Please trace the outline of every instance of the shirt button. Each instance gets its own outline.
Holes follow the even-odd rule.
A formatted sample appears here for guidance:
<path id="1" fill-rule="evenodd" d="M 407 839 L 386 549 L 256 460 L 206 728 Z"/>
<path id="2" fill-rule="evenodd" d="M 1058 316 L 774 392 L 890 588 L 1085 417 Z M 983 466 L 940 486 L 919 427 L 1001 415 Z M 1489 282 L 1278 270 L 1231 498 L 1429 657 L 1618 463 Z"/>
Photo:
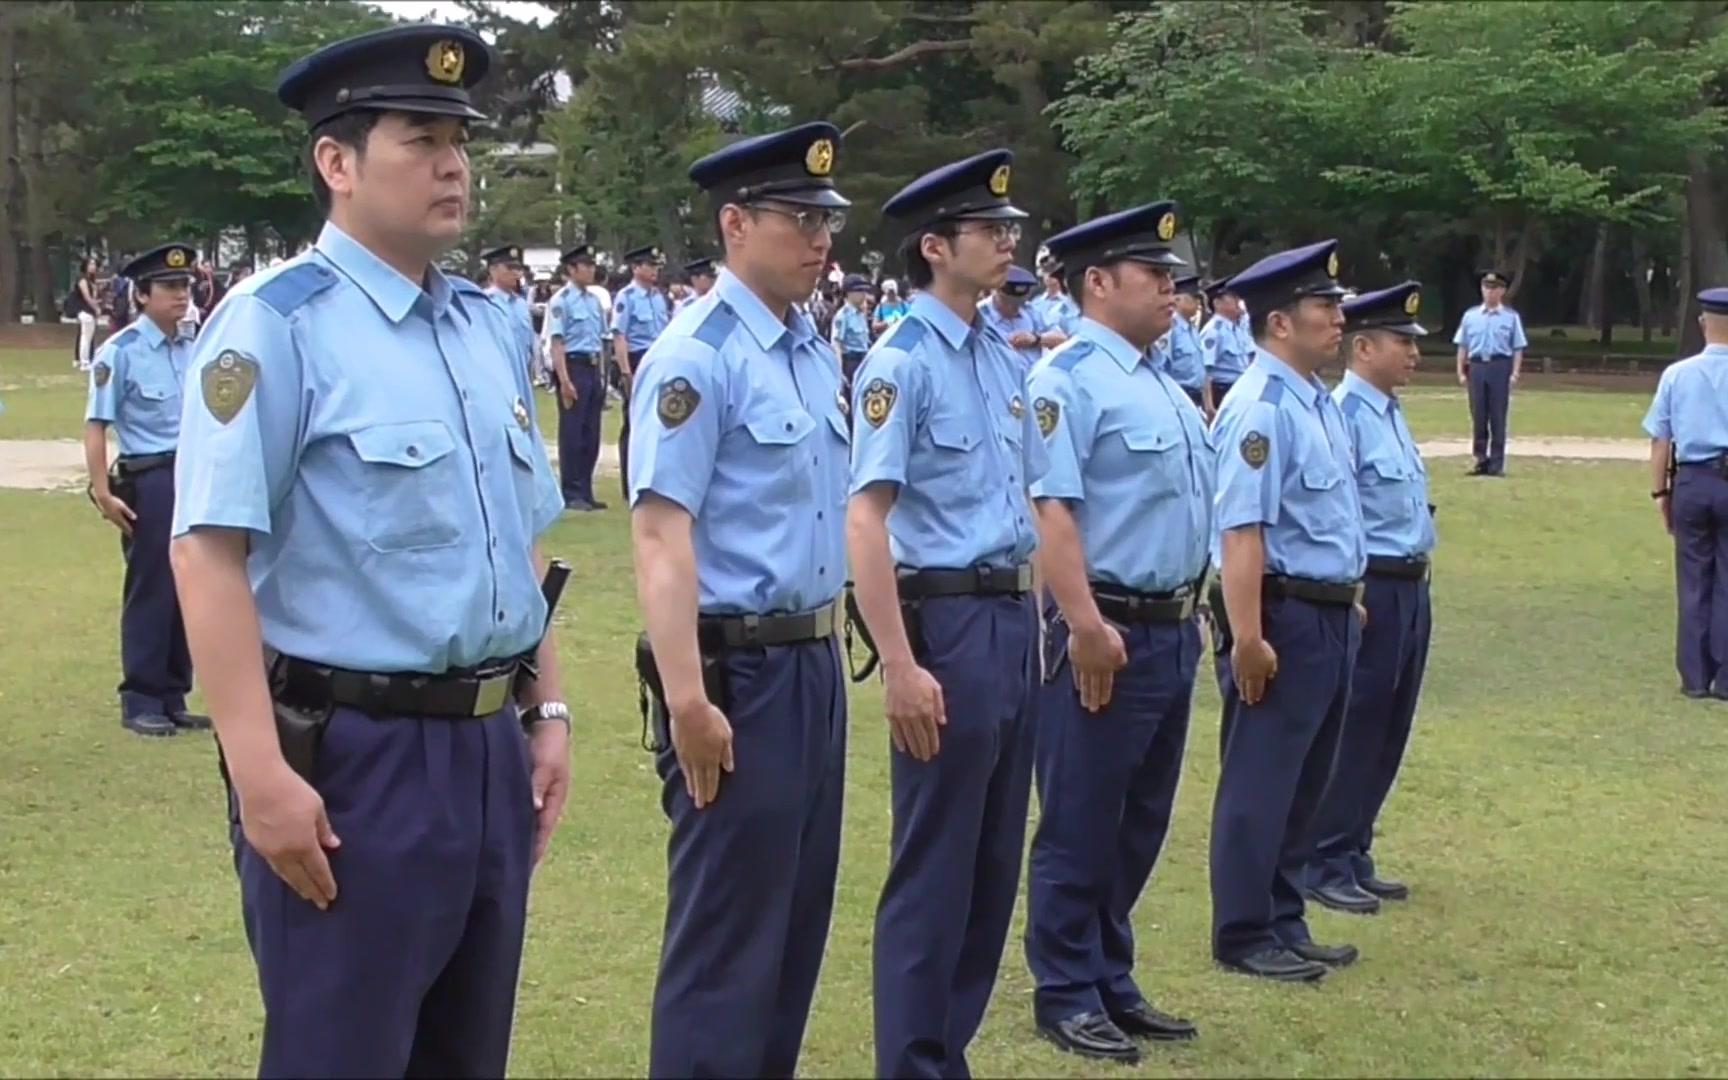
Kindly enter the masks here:
<path id="1" fill-rule="evenodd" d="M 406 453 L 409 458 L 416 459 L 420 456 L 420 451 L 418 447 L 412 445 L 407 448 Z"/>
<path id="2" fill-rule="evenodd" d="M 500 609 L 497 613 L 497 620 L 500 624 L 506 621 L 506 612 Z"/>
<path id="3" fill-rule="evenodd" d="M 816 520 L 823 520 L 823 512 L 819 511 L 816 514 Z"/>
<path id="4" fill-rule="evenodd" d="M 819 575 L 825 575 L 826 572 L 825 567 L 819 567 Z"/>

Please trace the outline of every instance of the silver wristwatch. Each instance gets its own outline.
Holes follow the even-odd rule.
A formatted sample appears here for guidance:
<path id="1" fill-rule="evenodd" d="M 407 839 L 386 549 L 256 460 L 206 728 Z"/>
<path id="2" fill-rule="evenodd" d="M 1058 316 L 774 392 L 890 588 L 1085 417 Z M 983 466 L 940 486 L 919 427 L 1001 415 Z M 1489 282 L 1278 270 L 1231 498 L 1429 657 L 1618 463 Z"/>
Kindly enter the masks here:
<path id="1" fill-rule="evenodd" d="M 523 711 L 521 715 L 521 721 L 524 728 L 529 729 L 535 724 L 543 722 L 560 722 L 569 730 L 572 722 L 570 709 L 564 702 L 548 702 Z"/>

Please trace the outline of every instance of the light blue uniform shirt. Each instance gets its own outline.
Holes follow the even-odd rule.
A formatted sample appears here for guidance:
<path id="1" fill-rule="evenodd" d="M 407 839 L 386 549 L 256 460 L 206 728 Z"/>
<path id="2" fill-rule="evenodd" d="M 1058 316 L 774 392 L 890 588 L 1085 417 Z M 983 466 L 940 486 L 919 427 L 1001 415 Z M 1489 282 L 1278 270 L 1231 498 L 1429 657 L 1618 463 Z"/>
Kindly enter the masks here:
<path id="1" fill-rule="evenodd" d="M 1179 314 L 1174 319 L 1171 329 L 1155 348 L 1154 358 L 1157 368 L 1172 377 L 1182 388 L 1198 392 L 1203 390 L 1207 375 L 1199 334 L 1193 324 Z"/>
<path id="2" fill-rule="evenodd" d="M 1204 368 L 1212 379 L 1223 382 L 1235 382 L 1241 377 L 1254 357 L 1256 349 L 1245 319 L 1232 320 L 1215 313 L 1208 319 L 1199 335 Z"/>
<path id="3" fill-rule="evenodd" d="M 552 321 L 551 337 L 562 339 L 566 353 L 586 353 L 598 355 L 601 351 L 605 314 L 599 299 L 582 286 L 571 283 L 555 296 L 549 308 L 549 317 Z"/>
<path id="4" fill-rule="evenodd" d="M 517 346 L 525 363 L 532 361 L 537 350 L 537 340 L 533 327 L 532 314 L 528 302 L 519 294 L 487 285 L 483 292 L 503 310 L 516 330 Z"/>
<path id="5" fill-rule="evenodd" d="M 670 315 L 665 295 L 657 289 L 650 289 L 632 281 L 617 292 L 613 302 L 612 334 L 624 336 L 628 353 L 636 353 L 647 350 L 669 325 Z"/>
<path id="6" fill-rule="evenodd" d="M 1487 360 L 1497 356 L 1509 357 L 1515 352 L 1526 348 L 1528 344 L 1521 318 L 1516 311 L 1504 305 L 1492 310 L 1480 304 L 1471 308 L 1465 313 L 1455 334 L 1452 344 L 1465 347 L 1467 357 L 1478 360 Z"/>
<path id="7" fill-rule="evenodd" d="M 191 340 L 177 334 L 170 339 L 148 316 L 140 316 L 103 345 L 92 364 L 85 419 L 112 424 L 121 456 L 157 454 L 175 450 L 179 439 L 182 408 L 182 389 L 194 346 Z"/>
<path id="8" fill-rule="evenodd" d="M 225 298 L 199 336 L 188 377 L 176 478 L 175 536 L 206 526 L 249 531 L 249 573 L 266 644 L 290 656 L 360 671 L 436 673 L 522 653 L 541 638 L 546 612 L 531 551 L 534 540 L 562 513 L 562 498 L 534 423 L 534 397 L 526 366 L 508 351 L 509 329 L 502 311 L 471 283 L 428 270 L 429 292 L 398 273 L 331 223 L 325 225 L 314 250 L 247 279 Z M 204 387 L 225 383 L 239 411 L 223 422 Z M 255 372 L 255 388 L 240 398 L 245 372 Z"/>
<path id="9" fill-rule="evenodd" d="M 983 317 L 1005 342 L 1016 332 L 1025 331 L 1037 336 L 1049 329 L 1030 302 L 1021 303 L 1020 309 L 1012 319 L 1005 315 L 993 295 L 980 301 L 978 308 Z M 1010 346 L 1029 366 L 1039 361 L 1044 351 L 1041 343 L 1028 346 Z"/>
<path id="10" fill-rule="evenodd" d="M 1728 345 L 1708 345 L 1701 353 L 1671 365 L 1663 371 L 1653 402 L 1644 421 L 1644 430 L 1653 438 L 1669 439 L 1673 442 L 1677 461 L 1684 463 L 1705 463 L 1728 453 Z"/>
<path id="11" fill-rule="evenodd" d="M 1047 329 L 1059 329 L 1067 336 L 1074 336 L 1081 313 L 1077 303 L 1068 293 L 1060 293 L 1054 296 L 1044 293 L 1030 301 L 1028 306 L 1036 312 Z"/>
<path id="12" fill-rule="evenodd" d="M 1437 540 L 1429 507 L 1427 470 L 1396 398 L 1376 388 L 1352 371 L 1347 371 L 1332 395 L 1344 414 L 1355 445 L 1354 474 L 1364 521 L 1366 551 L 1369 555 L 1405 558 L 1430 554 Z"/>
<path id="13" fill-rule="evenodd" d="M 1033 498 L 1069 501 L 1083 541 L 1089 578 L 1142 592 L 1167 592 L 1199 578 L 1208 563 L 1215 461 L 1201 416 L 1179 386 L 1112 329 L 1082 317 L 1075 336 L 1035 367 L 1029 384 L 1034 415 L 1047 416 L 1049 471 L 1031 487 Z"/>
<path id="14" fill-rule="evenodd" d="M 783 323 L 731 270 L 720 269 L 714 289 L 682 311 L 648 353 L 636 375 L 631 402 L 630 470 L 632 506 L 650 492 L 683 508 L 692 516 L 700 611 L 705 614 L 767 614 L 810 610 L 837 598 L 847 578 L 844 517 L 847 492 L 847 428 L 841 405 L 839 364 L 807 316 L 793 308 Z"/>
<path id="15" fill-rule="evenodd" d="M 1353 476 L 1354 452 L 1344 415 L 1318 378 L 1305 377 L 1265 350 L 1256 350 L 1255 358 L 1221 406 L 1213 427 L 1213 444 L 1217 449 L 1218 470 L 1213 557 L 1221 567 L 1221 532 L 1248 526 L 1261 525 L 1266 555 L 1265 572 L 1337 583 L 1358 581 L 1365 567 L 1363 521 Z"/>
<path id="16" fill-rule="evenodd" d="M 843 353 L 866 353 L 870 346 L 870 322 L 868 314 L 849 304 L 845 304 L 836 312 L 833 322 L 833 337 Z"/>
<path id="17" fill-rule="evenodd" d="M 915 569 L 961 569 L 981 565 L 1004 567 L 1026 563 L 1037 543 L 1026 488 L 1046 472 L 1049 463 L 1026 394 L 1026 363 L 979 317 L 969 324 L 929 293 L 919 293 L 911 302 L 908 316 L 882 337 L 854 378 L 854 443 L 850 484 L 854 493 L 881 481 L 900 486 L 887 522 L 892 556 L 898 565 Z"/>

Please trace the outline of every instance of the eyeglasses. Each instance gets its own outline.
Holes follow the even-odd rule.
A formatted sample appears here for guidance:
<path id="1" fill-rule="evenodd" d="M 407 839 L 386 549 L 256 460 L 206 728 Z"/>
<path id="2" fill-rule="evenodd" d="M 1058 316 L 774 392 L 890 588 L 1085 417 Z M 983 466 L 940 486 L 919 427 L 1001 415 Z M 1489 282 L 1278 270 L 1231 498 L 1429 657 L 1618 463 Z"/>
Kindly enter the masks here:
<path id="1" fill-rule="evenodd" d="M 1000 247 L 1017 245 L 1022 236 L 1022 227 L 1018 222 L 1002 221 L 994 221 L 983 224 L 981 228 L 960 231 L 987 237 Z"/>
<path id="2" fill-rule="evenodd" d="M 807 209 L 791 211 L 760 204 L 753 204 L 748 208 L 754 211 L 764 212 L 791 219 L 801 234 L 810 237 L 825 229 L 831 235 L 839 235 L 844 231 L 848 218 L 845 210 L 829 209 Z"/>

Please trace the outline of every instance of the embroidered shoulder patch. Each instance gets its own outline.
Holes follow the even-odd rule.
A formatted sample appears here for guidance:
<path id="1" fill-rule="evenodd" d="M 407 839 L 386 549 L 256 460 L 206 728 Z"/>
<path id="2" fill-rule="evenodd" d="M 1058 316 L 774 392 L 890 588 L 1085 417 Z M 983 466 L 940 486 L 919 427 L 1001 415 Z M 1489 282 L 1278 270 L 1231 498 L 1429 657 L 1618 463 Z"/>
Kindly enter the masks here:
<path id="1" fill-rule="evenodd" d="M 1259 432 L 1254 431 L 1247 434 L 1242 440 L 1239 446 L 1241 456 L 1245 463 L 1255 470 L 1263 467 L 1269 456 L 1269 440 Z"/>
<path id="2" fill-rule="evenodd" d="M 660 421 L 668 428 L 676 428 L 688 420 L 700 403 L 700 393 L 684 378 L 678 377 L 660 387 L 657 410 Z"/>
<path id="3" fill-rule="evenodd" d="M 880 428 L 890 414 L 898 396 L 897 387 L 879 378 L 872 380 L 866 389 L 862 399 L 864 416 L 872 427 Z"/>
<path id="4" fill-rule="evenodd" d="M 256 360 L 235 350 L 224 350 L 218 357 L 205 365 L 201 373 L 201 389 L 204 402 L 211 415 L 221 424 L 226 425 L 237 415 L 249 399 L 256 385 L 258 366 Z"/>
<path id="5" fill-rule="evenodd" d="M 1047 439 L 1052 433 L 1060 420 L 1060 406 L 1058 402 L 1052 399 L 1041 397 L 1034 402 L 1034 409 L 1036 418 L 1041 435 Z"/>

